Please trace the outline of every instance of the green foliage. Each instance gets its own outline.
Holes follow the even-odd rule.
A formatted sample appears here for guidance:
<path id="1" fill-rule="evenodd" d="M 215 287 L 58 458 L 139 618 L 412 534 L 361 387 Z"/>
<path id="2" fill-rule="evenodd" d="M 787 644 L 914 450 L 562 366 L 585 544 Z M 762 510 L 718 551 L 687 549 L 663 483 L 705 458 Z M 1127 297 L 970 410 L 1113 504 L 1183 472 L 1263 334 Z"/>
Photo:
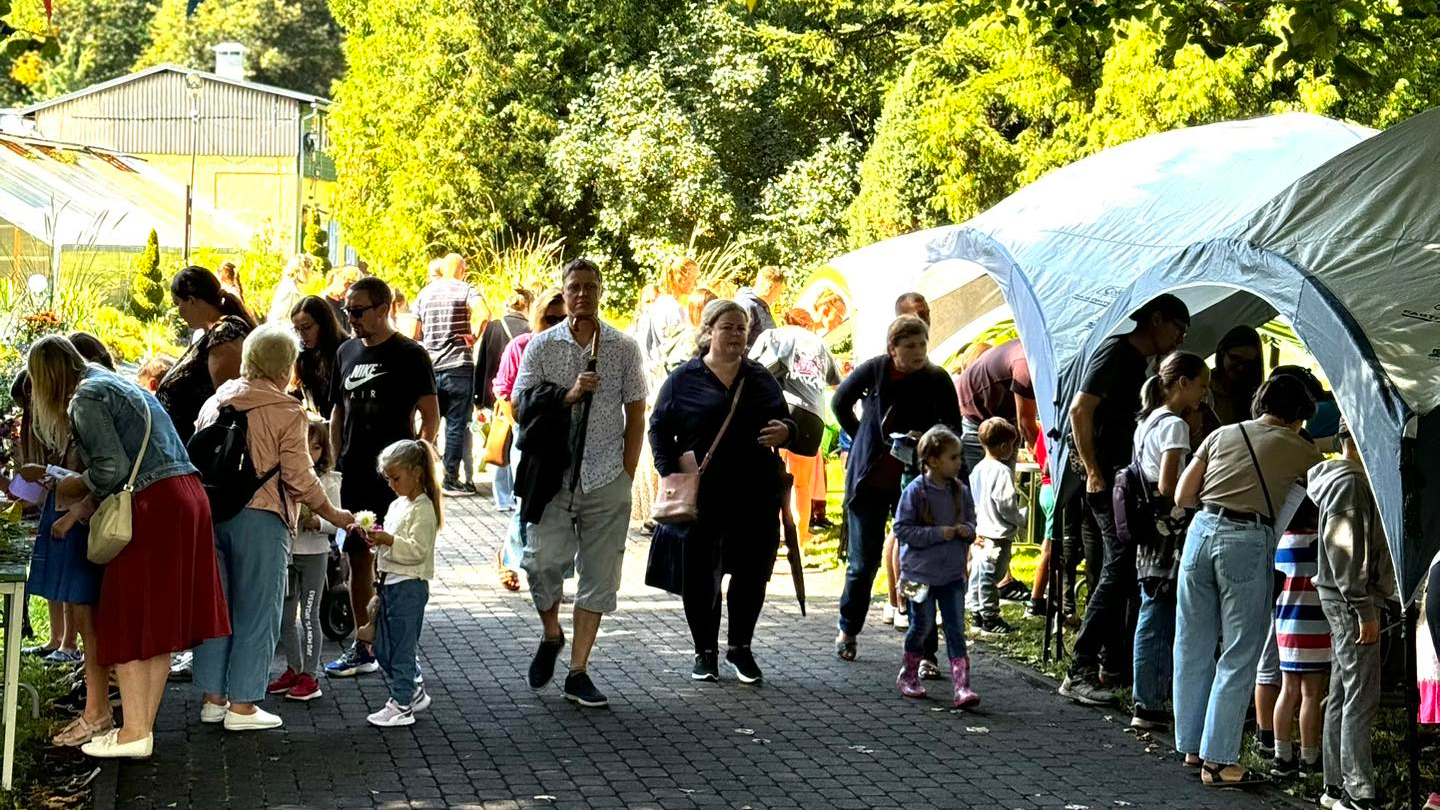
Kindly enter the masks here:
<path id="1" fill-rule="evenodd" d="M 248 49 L 246 57 L 247 79 L 322 96 L 329 96 L 332 84 L 345 67 L 340 47 L 340 31 L 325 0 L 235 0 L 200 2 L 193 15 L 186 15 L 187 0 L 161 0 L 147 31 L 149 44 L 132 66 L 137 69 L 163 63 L 176 63 L 209 72 L 215 65 L 214 45 L 224 42 L 238 42 Z"/>
<path id="2" fill-rule="evenodd" d="M 168 286 L 161 270 L 157 232 L 152 228 L 145 248 L 136 259 L 131 285 L 130 311 L 136 317 L 142 320 L 150 320 L 160 316 L 168 307 Z"/>
<path id="3" fill-rule="evenodd" d="M 318 266 L 321 271 L 329 271 L 329 262 L 328 231 L 322 226 L 318 209 L 312 207 L 305 219 L 303 248 L 306 253 L 316 258 Z"/>
<path id="4" fill-rule="evenodd" d="M 52 59 L 43 60 L 43 68 L 32 88 L 33 97 L 38 100 L 54 97 L 123 75 L 130 71 L 136 59 L 149 45 L 149 25 L 155 11 L 149 0 L 55 0 L 54 17 L 56 51 Z"/>
<path id="5" fill-rule="evenodd" d="M 85 322 L 78 326 L 101 340 L 110 350 L 118 362 L 136 362 L 152 354 L 159 353 L 177 357 L 182 352 L 173 339 L 175 332 L 173 319 L 166 317 L 161 317 L 146 321 L 110 306 L 102 306 Z"/>
<path id="6" fill-rule="evenodd" d="M 835 139 L 822 139 L 812 155 L 795 161 L 765 187 L 761 194 L 755 229 L 759 243 L 755 249 L 763 263 L 778 265 L 788 271 L 808 269 L 820 258 L 833 255 L 843 250 L 846 235 L 845 212 L 858 190 L 856 177 L 862 153 L 860 143 L 847 133 Z"/>

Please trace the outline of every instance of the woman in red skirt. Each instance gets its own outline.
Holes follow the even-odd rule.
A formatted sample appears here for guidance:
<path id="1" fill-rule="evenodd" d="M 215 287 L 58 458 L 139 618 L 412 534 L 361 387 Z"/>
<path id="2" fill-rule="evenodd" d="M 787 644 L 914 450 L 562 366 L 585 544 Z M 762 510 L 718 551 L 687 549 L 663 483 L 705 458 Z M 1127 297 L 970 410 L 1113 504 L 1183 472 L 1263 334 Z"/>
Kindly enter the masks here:
<path id="1" fill-rule="evenodd" d="M 90 756 L 144 758 L 152 754 L 154 721 L 165 689 L 170 654 L 230 633 L 224 596 L 219 581 L 208 500 L 171 421 L 154 397 L 129 381 L 84 360 L 66 338 L 49 335 L 33 344 L 28 360 L 35 414 L 34 431 L 50 446 L 64 446 L 71 441 L 86 463 L 87 472 L 62 479 L 57 485 L 58 498 L 65 503 L 92 493 L 99 502 L 129 485 L 133 488 L 132 540 L 106 567 L 95 617 L 98 650 L 88 651 L 106 665 L 114 665 L 121 690 L 124 725 L 83 745 L 82 750 Z"/>

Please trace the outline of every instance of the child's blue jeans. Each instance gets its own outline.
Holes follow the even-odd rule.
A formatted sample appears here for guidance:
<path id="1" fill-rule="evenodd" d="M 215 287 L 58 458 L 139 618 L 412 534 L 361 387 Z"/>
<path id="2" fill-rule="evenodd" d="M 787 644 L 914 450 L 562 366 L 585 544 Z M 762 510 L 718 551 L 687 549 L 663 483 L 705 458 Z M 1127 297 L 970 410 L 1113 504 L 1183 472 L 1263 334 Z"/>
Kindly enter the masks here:
<path id="1" fill-rule="evenodd" d="M 925 639 L 935 632 L 935 616 L 937 605 L 944 620 L 944 631 L 948 657 L 955 658 L 967 656 L 965 633 L 965 611 L 966 581 L 962 579 L 944 585 L 930 586 L 927 598 L 924 602 L 909 601 L 909 614 L 910 624 L 905 637 L 904 647 L 906 654 L 925 655 Z"/>
<path id="2" fill-rule="evenodd" d="M 383 585 L 380 590 L 380 602 L 376 620 L 376 657 L 386 677 L 391 699 L 401 706 L 408 707 L 415 695 L 418 670 L 417 654 L 418 642 L 423 626 L 424 613 L 429 593 L 429 582 L 418 579 L 410 579 L 396 583 Z"/>

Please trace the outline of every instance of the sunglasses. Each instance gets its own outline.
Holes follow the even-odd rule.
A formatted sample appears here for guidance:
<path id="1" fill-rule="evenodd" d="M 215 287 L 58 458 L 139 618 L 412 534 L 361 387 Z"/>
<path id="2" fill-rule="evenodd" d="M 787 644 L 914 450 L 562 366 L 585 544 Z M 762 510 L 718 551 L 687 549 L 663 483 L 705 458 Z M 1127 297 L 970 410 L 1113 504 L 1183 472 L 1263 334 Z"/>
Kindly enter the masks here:
<path id="1" fill-rule="evenodd" d="M 562 315 L 546 315 L 542 317 L 542 322 L 547 326 L 553 326 L 563 322 L 566 316 Z"/>
<path id="2" fill-rule="evenodd" d="M 348 306 L 342 309 L 351 320 L 361 318 L 366 312 L 379 307 L 384 304 L 373 304 L 368 306 L 357 307 Z"/>

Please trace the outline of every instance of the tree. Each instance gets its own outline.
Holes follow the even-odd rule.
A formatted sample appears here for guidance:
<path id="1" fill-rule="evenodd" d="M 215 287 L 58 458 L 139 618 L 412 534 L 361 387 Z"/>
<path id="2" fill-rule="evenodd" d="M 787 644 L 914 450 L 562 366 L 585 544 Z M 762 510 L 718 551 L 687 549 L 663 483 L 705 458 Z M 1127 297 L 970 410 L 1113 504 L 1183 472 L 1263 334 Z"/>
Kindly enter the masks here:
<path id="1" fill-rule="evenodd" d="M 149 0 L 56 0 L 53 19 L 58 50 L 53 59 L 45 60 L 32 89 L 37 100 L 54 97 L 126 74 L 149 43 L 149 25 L 155 11 Z"/>
<path id="2" fill-rule="evenodd" d="M 151 229 L 146 246 L 136 259 L 131 285 L 131 312 L 142 321 L 149 321 L 164 315 L 167 310 L 168 286 L 161 272 L 157 231 Z"/>
<path id="3" fill-rule="evenodd" d="M 306 253 L 316 258 L 320 269 L 324 271 L 329 270 L 329 260 L 328 233 L 322 226 L 318 208 L 311 207 L 305 219 L 305 224 L 303 242 L 303 248 Z"/>
<path id="4" fill-rule="evenodd" d="M 332 16 L 326 0 L 232 0 L 200 3 L 193 14 L 187 14 L 187 0 L 162 0 L 147 32 L 150 44 L 135 62 L 135 70 L 163 63 L 175 63 L 202 70 L 213 70 L 215 63 L 214 46 L 222 42 L 237 42 L 248 48 L 246 57 L 247 79 L 328 98 L 334 82 L 345 68 L 339 27 Z"/>

